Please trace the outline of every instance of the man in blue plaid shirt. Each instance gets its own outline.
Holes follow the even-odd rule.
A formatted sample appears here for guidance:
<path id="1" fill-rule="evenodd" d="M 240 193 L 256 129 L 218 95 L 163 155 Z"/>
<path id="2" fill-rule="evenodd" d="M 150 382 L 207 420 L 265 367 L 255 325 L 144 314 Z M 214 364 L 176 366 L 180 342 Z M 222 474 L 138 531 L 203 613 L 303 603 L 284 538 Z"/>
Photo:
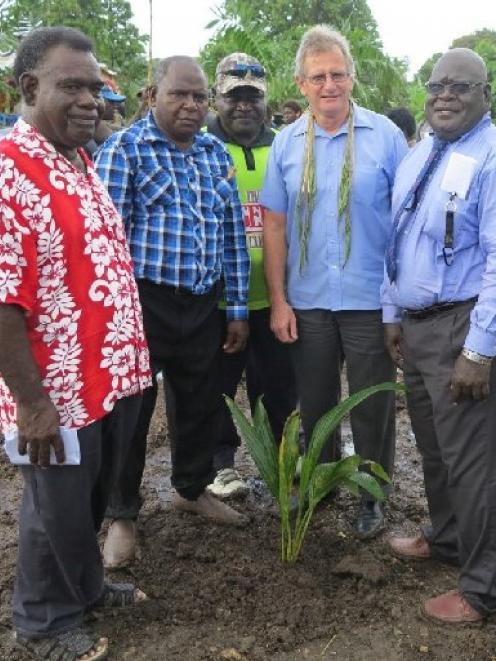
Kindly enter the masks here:
<path id="1" fill-rule="evenodd" d="M 222 143 L 211 135 L 199 133 L 208 109 L 208 93 L 206 75 L 191 57 L 176 56 L 162 60 L 157 69 L 152 109 L 145 118 L 109 138 L 96 157 L 97 170 L 124 221 L 134 264 L 154 373 L 165 370 L 167 410 L 172 443 L 172 483 L 176 491 L 174 506 L 225 523 L 242 523 L 242 516 L 204 490 L 214 477 L 212 462 L 222 402 L 220 372 L 221 352 L 234 353 L 244 348 L 248 334 L 247 317 L 247 299 L 249 264 L 242 213 L 230 157 Z M 156 386 L 145 393 L 141 417 L 128 465 L 114 492 L 108 514 L 113 519 L 103 553 L 107 566 L 123 566 L 134 556 L 135 522 L 140 506 L 139 488 L 145 463 L 146 438 L 156 399 Z M 221 320 L 216 306 L 223 291 L 227 305 L 227 337 L 221 338 Z M 116 274 L 116 292 L 119 288 L 119 274 Z"/>

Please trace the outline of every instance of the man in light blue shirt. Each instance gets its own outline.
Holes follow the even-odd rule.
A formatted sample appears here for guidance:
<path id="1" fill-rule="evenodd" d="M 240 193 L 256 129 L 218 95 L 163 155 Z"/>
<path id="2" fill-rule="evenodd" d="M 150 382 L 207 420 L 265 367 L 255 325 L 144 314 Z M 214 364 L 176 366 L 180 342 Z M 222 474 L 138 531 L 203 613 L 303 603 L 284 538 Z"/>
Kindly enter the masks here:
<path id="1" fill-rule="evenodd" d="M 271 303 L 271 327 L 280 341 L 291 343 L 306 439 L 310 439 L 313 428 L 318 419 L 338 402 L 340 392 L 340 373 L 343 357 L 346 361 L 350 392 L 395 378 L 394 367 L 384 347 L 379 293 L 383 275 L 384 252 L 390 227 L 390 199 L 396 168 L 408 149 L 401 130 L 386 118 L 351 102 L 354 66 L 346 39 L 325 26 L 315 26 L 304 35 L 296 57 L 296 81 L 309 103 L 309 112 L 281 132 L 273 143 L 261 200 L 267 211 L 264 227 L 264 252 L 265 270 Z M 355 449 L 362 457 L 380 462 L 391 473 L 394 456 L 394 394 L 382 393 L 357 407 L 351 417 Z M 356 525 L 357 534 L 364 538 L 373 536 L 383 528 L 384 518 L 377 502 L 364 500 Z M 326 460 L 337 456 L 337 441 L 335 437 L 325 455 Z"/>
<path id="2" fill-rule="evenodd" d="M 490 93 L 485 63 L 470 49 L 452 49 L 437 61 L 427 85 L 426 117 L 435 134 L 424 139 L 405 159 L 398 170 L 393 196 L 393 228 L 386 254 L 386 272 L 383 295 L 387 342 L 392 358 L 403 367 L 410 415 L 418 446 L 423 458 L 424 478 L 432 526 L 414 538 L 396 537 L 389 541 L 394 553 L 404 559 L 435 558 L 460 564 L 459 588 L 424 602 L 424 614 L 440 623 L 463 624 L 479 621 L 496 610 L 496 375 L 491 361 L 496 352 L 496 128 L 489 119 Z"/>

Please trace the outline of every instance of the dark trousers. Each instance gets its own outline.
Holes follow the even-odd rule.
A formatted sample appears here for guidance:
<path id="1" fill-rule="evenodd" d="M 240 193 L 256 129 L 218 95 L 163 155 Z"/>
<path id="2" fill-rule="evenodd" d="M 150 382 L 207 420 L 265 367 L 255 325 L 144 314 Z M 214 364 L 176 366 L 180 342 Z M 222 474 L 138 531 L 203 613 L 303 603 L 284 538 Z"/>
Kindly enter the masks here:
<path id="1" fill-rule="evenodd" d="M 96 534 L 102 522 L 110 491 L 125 460 L 140 406 L 140 395 L 118 400 L 112 412 L 100 420 L 78 431 L 81 453 L 81 464 L 77 466 L 55 466 L 44 469 L 29 466 L 20 468 L 24 479 L 24 490 L 19 516 L 19 541 L 17 571 L 13 599 L 14 625 L 18 632 L 29 637 L 50 635 L 79 626 L 86 609 L 99 598 L 103 589 L 103 568 Z"/>
<path id="2" fill-rule="evenodd" d="M 222 354 L 222 392 L 234 398 L 244 370 L 246 370 L 246 382 L 248 396 L 252 413 L 259 396 L 263 395 L 263 400 L 276 442 L 280 441 L 285 421 L 289 415 L 297 406 L 296 388 L 293 369 L 288 345 L 279 342 L 270 329 L 270 308 L 250 311 L 249 322 L 250 333 L 246 350 L 235 354 Z M 227 406 L 224 406 L 218 447 L 214 460 L 216 470 L 233 466 L 235 453 L 240 441 Z"/>
<path id="3" fill-rule="evenodd" d="M 220 373 L 222 334 L 218 308 L 220 285 L 203 295 L 195 295 L 144 280 L 138 280 L 138 286 L 143 313 L 144 325 L 154 373 L 163 370 L 166 383 L 165 391 L 172 460 L 172 484 L 179 494 L 188 499 L 196 499 L 214 478 L 213 459 L 222 405 Z M 156 386 L 144 394 L 143 405 L 133 442 L 133 449 L 115 488 L 106 515 L 110 518 L 137 518 L 140 505 L 139 489 L 143 473 L 146 450 L 146 440 L 157 394 Z"/>
<path id="4" fill-rule="evenodd" d="M 432 526 L 426 533 L 433 554 L 458 563 L 461 568 L 459 582 L 460 590 L 472 606 L 481 613 L 496 612 L 496 365 L 492 366 L 490 395 L 486 401 L 465 400 L 455 404 L 451 398 L 450 385 L 454 364 L 463 346 L 469 327 L 469 316 L 474 303 L 469 304 L 421 320 L 405 319 L 403 323 L 403 352 L 405 360 L 404 373 L 409 411 L 417 443 L 423 462 L 425 486 Z"/>
<path id="5" fill-rule="evenodd" d="M 341 391 L 341 365 L 345 359 L 350 395 L 363 388 L 387 381 L 394 381 L 396 370 L 385 348 L 381 311 L 336 311 L 316 310 L 295 310 L 297 320 L 298 340 L 291 346 L 305 437 L 308 444 L 315 425 L 319 418 L 338 403 Z M 393 391 L 375 394 L 353 409 L 350 416 L 355 451 L 365 459 L 373 460 L 381 464 L 390 476 L 393 470 L 395 442 L 395 396 Z M 323 452 L 322 461 L 333 461 L 339 454 L 335 434 Z"/>

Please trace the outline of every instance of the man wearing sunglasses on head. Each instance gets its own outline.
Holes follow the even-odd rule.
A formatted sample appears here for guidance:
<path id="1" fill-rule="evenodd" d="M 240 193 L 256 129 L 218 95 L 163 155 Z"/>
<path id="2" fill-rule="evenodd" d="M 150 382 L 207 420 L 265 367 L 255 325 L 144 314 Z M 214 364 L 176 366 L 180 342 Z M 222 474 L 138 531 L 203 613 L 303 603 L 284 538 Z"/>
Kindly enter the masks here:
<path id="1" fill-rule="evenodd" d="M 396 169 L 408 148 L 401 130 L 384 117 L 361 107 L 351 101 L 354 75 L 354 65 L 346 38 L 326 26 L 315 26 L 304 35 L 296 57 L 295 70 L 297 86 L 309 102 L 309 111 L 277 135 L 271 150 L 261 201 L 267 210 L 264 228 L 264 260 L 272 313 L 271 325 L 276 336 L 291 347 L 305 436 L 308 441 L 319 418 L 338 403 L 340 392 L 340 378 L 343 355 L 346 362 L 350 393 L 395 378 L 395 370 L 384 346 L 379 294 L 383 275 L 384 250 L 390 225 L 390 195 Z M 356 408 L 350 415 L 356 454 L 379 463 L 391 474 L 394 457 L 394 394 L 380 392 Z M 384 515 L 378 503 L 364 496 L 355 525 L 356 534 L 363 539 L 377 535 L 384 528 Z M 336 433 L 325 450 L 323 460 L 334 460 L 339 453 Z"/>
<path id="2" fill-rule="evenodd" d="M 234 398 L 238 385 L 245 369 L 248 394 L 252 411 L 259 396 L 263 396 L 275 439 L 280 440 L 286 418 L 296 407 L 296 394 L 288 347 L 277 340 L 270 329 L 270 309 L 264 280 L 262 235 L 263 225 L 263 211 L 257 199 L 263 182 L 269 151 L 276 133 L 264 124 L 267 107 L 265 69 L 256 59 L 244 53 L 233 53 L 222 59 L 217 67 L 215 88 L 217 116 L 207 124 L 207 130 L 223 141 L 233 158 L 237 183 L 244 212 L 245 228 L 251 263 L 249 293 L 248 298 L 250 335 L 246 349 L 236 354 L 223 354 L 223 392 Z M 217 475 L 209 489 L 221 499 L 246 494 L 246 485 L 234 467 L 235 452 L 240 442 L 227 407 L 225 407 L 215 460 Z"/>
<path id="3" fill-rule="evenodd" d="M 424 613 L 436 622 L 456 624 L 476 623 L 496 611 L 496 376 L 493 360 L 496 348 L 496 130 L 489 115 L 491 92 L 484 61 L 470 49 L 451 49 L 437 61 L 427 85 L 426 117 L 433 131 L 410 152 L 398 170 L 393 196 L 393 228 L 386 255 L 387 278 L 384 285 L 383 298 L 388 347 L 394 361 L 403 365 L 409 411 L 422 460 L 431 524 L 415 537 L 394 537 L 389 541 L 393 552 L 403 559 L 425 559 L 430 557 L 460 565 L 458 589 L 425 601 Z"/>

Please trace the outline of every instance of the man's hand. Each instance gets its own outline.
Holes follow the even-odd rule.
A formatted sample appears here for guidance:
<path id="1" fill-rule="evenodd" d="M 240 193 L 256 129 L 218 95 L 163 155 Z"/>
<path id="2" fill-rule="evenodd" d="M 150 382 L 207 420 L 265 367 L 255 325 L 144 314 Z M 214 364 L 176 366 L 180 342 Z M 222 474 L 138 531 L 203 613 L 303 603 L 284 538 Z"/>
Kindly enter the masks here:
<path id="1" fill-rule="evenodd" d="M 271 329 L 279 341 L 286 343 L 294 343 L 298 338 L 296 317 L 292 308 L 285 301 L 277 304 L 272 304 L 271 311 L 271 318 L 270 323 Z"/>
<path id="2" fill-rule="evenodd" d="M 236 353 L 242 351 L 246 346 L 249 333 L 249 328 L 247 320 L 234 320 L 227 323 L 227 332 L 225 341 L 223 345 L 223 349 L 227 354 Z"/>
<path id="3" fill-rule="evenodd" d="M 29 448 L 30 463 L 45 468 L 50 465 L 50 447 L 53 446 L 57 464 L 65 461 L 64 447 L 59 430 L 60 423 L 58 414 L 50 399 L 46 396 L 27 403 L 17 403 L 17 421 L 19 434 L 18 447 L 20 455 L 25 455 Z"/>
<path id="4" fill-rule="evenodd" d="M 456 402 L 466 399 L 483 400 L 487 398 L 489 393 L 489 381 L 491 365 L 482 365 L 473 361 L 469 360 L 460 354 L 456 360 L 451 381 L 451 388 L 453 400 Z"/>
<path id="5" fill-rule="evenodd" d="M 403 369 L 404 358 L 401 352 L 400 343 L 402 335 L 401 324 L 387 323 L 384 326 L 384 338 L 386 347 L 393 362 L 401 369 Z"/>

